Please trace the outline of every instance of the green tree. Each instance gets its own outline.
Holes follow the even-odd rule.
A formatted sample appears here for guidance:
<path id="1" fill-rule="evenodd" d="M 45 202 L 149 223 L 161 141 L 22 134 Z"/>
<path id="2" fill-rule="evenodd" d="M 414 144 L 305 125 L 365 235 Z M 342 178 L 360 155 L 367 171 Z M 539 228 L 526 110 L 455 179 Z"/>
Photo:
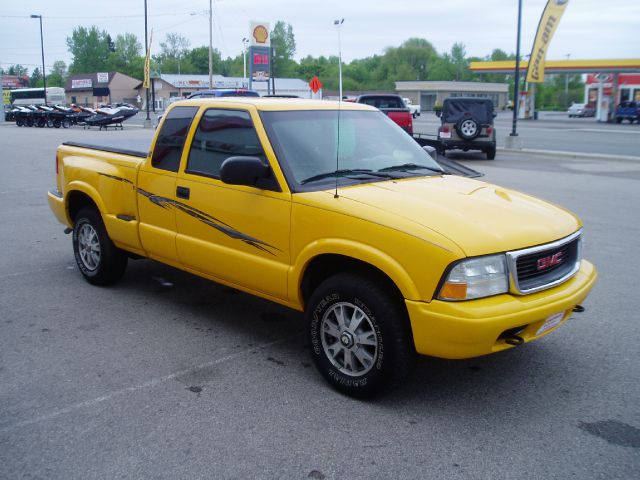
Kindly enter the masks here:
<path id="1" fill-rule="evenodd" d="M 277 21 L 271 33 L 271 46 L 275 53 L 273 60 L 272 69 L 276 76 L 281 77 L 288 77 L 295 73 L 297 65 L 293 58 L 296 51 L 296 43 L 293 29 L 291 25 L 282 21 Z"/>
<path id="2" fill-rule="evenodd" d="M 53 64 L 51 71 L 47 76 L 47 85 L 50 86 L 63 87 L 67 77 L 67 67 L 65 62 L 61 60 L 56 60 Z"/>
<path id="3" fill-rule="evenodd" d="M 30 78 L 30 87 L 34 88 L 36 87 L 43 86 L 43 78 L 41 73 L 38 67 L 35 67 L 33 71 Z"/>
<path id="4" fill-rule="evenodd" d="M 130 33 L 126 33 L 122 35 L 117 35 L 114 45 L 114 51 L 110 53 L 108 61 L 108 70 L 117 71 L 138 79 L 143 78 L 144 58 L 142 55 L 142 46 L 135 34 Z"/>
<path id="5" fill-rule="evenodd" d="M 160 43 L 161 52 L 159 58 L 162 58 L 164 64 L 164 61 L 173 61 L 169 63 L 173 68 L 173 62 L 177 67 L 177 73 L 182 73 L 181 68 L 182 59 L 187 55 L 190 43 L 187 38 L 177 33 L 167 33 L 165 41 Z M 163 64 L 162 70 L 166 72 L 166 69 Z"/>
<path id="6" fill-rule="evenodd" d="M 28 75 L 28 69 L 19 64 L 17 64 L 9 67 L 7 73 L 9 75 L 14 75 L 19 77 L 23 77 Z"/>
<path id="7" fill-rule="evenodd" d="M 69 73 L 89 73 L 105 70 L 109 59 L 110 49 L 108 34 L 104 31 L 99 31 L 97 27 L 93 26 L 88 29 L 84 27 L 80 26 L 74 29 L 71 37 L 67 37 L 66 41 L 69 51 L 72 55 L 72 62 L 69 68 Z"/>

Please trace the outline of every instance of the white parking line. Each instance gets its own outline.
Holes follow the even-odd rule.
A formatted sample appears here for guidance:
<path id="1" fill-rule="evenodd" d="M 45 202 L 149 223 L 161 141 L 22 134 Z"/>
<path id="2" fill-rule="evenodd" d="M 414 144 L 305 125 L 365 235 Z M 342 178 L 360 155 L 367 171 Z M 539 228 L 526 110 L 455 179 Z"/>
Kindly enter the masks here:
<path id="1" fill-rule="evenodd" d="M 301 335 L 299 334 L 286 337 L 270 342 L 249 348 L 193 367 L 175 372 L 171 374 L 136 385 L 114 391 L 99 397 L 81 402 L 75 404 L 61 409 L 55 410 L 47 414 L 35 417 L 11 424 L 0 427 L 0 433 L 5 433 L 9 431 L 47 421 L 62 415 L 67 414 L 79 409 L 92 406 L 126 394 L 148 388 L 154 387 L 158 385 L 189 373 L 214 366 L 223 363 L 251 352 L 258 348 L 266 348 L 288 341 Z"/>

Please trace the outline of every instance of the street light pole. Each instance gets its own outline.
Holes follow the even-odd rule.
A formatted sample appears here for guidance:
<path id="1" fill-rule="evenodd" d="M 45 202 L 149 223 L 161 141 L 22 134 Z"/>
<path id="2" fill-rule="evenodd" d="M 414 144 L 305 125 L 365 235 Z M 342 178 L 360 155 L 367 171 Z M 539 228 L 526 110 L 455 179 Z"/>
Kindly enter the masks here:
<path id="1" fill-rule="evenodd" d="M 45 105 L 47 105 L 47 94 L 46 79 L 45 64 L 44 51 L 43 34 L 42 19 L 42 15 L 38 15 L 32 14 L 30 18 L 38 18 L 40 23 L 41 44 L 42 64 L 43 69 L 42 71 L 43 79 L 44 93 L 44 97 Z"/>
<path id="2" fill-rule="evenodd" d="M 147 10 L 147 0 L 144 0 L 144 9 L 145 31 L 145 60 L 149 55 L 148 33 Z M 147 85 L 146 92 L 146 117 L 145 128 L 150 127 L 150 123 L 149 102 L 149 89 Z M 146 76 L 146 71 L 144 73 Z M 150 77 L 150 71 L 149 74 Z"/>
<path id="3" fill-rule="evenodd" d="M 212 0 L 210 0 L 209 17 L 209 89 L 212 89 L 213 87 L 212 79 L 213 73 L 212 65 L 213 61 L 212 37 L 213 24 L 212 5 Z"/>
<path id="4" fill-rule="evenodd" d="M 513 106 L 512 133 L 509 135 L 513 137 L 517 136 L 517 123 L 519 100 L 520 63 L 520 48 L 521 26 L 521 20 L 522 0 L 518 0 L 518 11 L 517 34 L 516 59 L 515 72 L 514 97 Z"/>
<path id="5" fill-rule="evenodd" d="M 334 21 L 334 25 L 336 25 L 338 30 L 339 64 L 339 101 L 342 101 L 343 94 L 342 83 L 342 71 L 341 48 L 341 27 L 344 22 L 344 18 Z"/>
<path id="6" fill-rule="evenodd" d="M 565 105 L 568 109 L 569 104 L 568 89 L 569 78 L 569 74 L 567 72 L 565 75 Z M 571 54 L 566 54 L 567 60 L 569 60 Z"/>
<path id="7" fill-rule="evenodd" d="M 246 61 L 247 45 L 249 41 L 245 36 L 242 40 L 243 46 L 243 82 L 246 82 L 247 80 L 246 65 Z"/>

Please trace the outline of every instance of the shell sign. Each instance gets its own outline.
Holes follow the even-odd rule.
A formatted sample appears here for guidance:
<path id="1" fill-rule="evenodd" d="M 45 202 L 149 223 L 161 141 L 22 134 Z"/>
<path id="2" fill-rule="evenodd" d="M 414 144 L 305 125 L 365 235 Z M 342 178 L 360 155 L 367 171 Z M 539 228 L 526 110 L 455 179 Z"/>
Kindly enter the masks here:
<path id="1" fill-rule="evenodd" d="M 269 23 L 265 22 L 258 22 L 252 21 L 250 24 L 250 38 L 252 46 L 265 46 L 269 47 L 270 45 Z"/>

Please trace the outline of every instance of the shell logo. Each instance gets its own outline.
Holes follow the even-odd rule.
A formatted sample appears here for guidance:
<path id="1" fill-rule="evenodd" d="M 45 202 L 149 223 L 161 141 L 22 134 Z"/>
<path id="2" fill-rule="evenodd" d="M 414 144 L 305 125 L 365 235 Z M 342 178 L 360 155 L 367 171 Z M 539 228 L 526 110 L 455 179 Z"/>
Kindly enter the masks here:
<path id="1" fill-rule="evenodd" d="M 254 28 L 253 33 L 253 37 L 257 43 L 263 44 L 267 42 L 266 41 L 268 37 L 268 32 L 265 26 L 261 25 L 259 25 Z"/>

